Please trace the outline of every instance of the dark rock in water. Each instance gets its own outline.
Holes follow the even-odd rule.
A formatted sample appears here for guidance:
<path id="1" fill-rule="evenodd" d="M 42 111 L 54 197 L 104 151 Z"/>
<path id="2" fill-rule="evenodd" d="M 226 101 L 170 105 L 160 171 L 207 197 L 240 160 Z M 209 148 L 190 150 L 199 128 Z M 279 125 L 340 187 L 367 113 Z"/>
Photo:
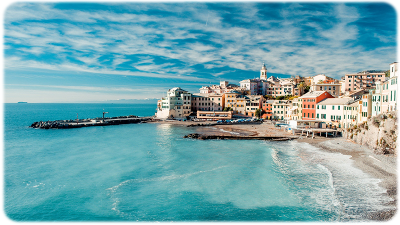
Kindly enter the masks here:
<path id="1" fill-rule="evenodd" d="M 199 139 L 201 136 L 199 134 L 195 133 L 191 134 L 189 134 L 184 136 L 184 138 L 186 138 Z"/>

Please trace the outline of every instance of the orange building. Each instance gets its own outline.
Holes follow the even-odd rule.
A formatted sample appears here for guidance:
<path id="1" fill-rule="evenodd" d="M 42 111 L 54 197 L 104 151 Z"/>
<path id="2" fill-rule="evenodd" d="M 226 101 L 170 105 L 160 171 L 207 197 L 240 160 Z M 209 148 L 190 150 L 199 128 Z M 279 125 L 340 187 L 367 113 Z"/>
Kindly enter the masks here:
<path id="1" fill-rule="evenodd" d="M 300 97 L 299 98 L 299 103 L 302 104 L 302 119 L 305 120 L 315 120 L 316 116 L 316 105 L 321 101 L 327 98 L 334 98 L 331 94 L 326 91 L 312 91 L 307 93 Z"/>
<path id="2" fill-rule="evenodd" d="M 262 103 L 262 108 L 265 113 L 262 116 L 262 118 L 267 119 L 271 119 L 272 115 L 272 105 L 274 101 L 272 100 L 268 100 Z"/>

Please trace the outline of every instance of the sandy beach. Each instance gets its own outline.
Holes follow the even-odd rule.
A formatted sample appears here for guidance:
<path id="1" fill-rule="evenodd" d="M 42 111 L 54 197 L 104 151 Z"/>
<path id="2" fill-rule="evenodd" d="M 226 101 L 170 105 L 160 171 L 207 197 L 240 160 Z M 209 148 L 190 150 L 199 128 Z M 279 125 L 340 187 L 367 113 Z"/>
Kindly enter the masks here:
<path id="1" fill-rule="evenodd" d="M 313 139 L 309 137 L 302 136 L 295 140 L 296 142 L 303 143 L 307 143 L 318 148 L 322 151 L 338 153 L 351 156 L 351 159 L 356 167 L 373 177 L 382 180 L 379 184 L 382 187 L 387 190 L 388 196 L 395 200 L 391 202 L 391 205 L 396 206 L 397 200 L 397 157 L 393 155 L 378 155 L 373 152 L 373 149 L 354 143 L 342 137 L 328 137 L 328 138 L 317 136 Z M 292 133 L 279 128 L 274 127 L 272 123 L 268 121 L 261 124 L 238 124 L 226 125 L 200 126 L 196 127 L 196 132 L 201 134 L 226 136 L 230 135 L 251 136 L 278 136 L 276 137 L 292 136 Z M 373 220 L 388 220 L 395 214 L 395 210 L 379 212 L 368 216 Z M 172 121 L 164 121 L 160 123 L 167 123 L 185 127 L 191 124 L 198 124 L 215 123 L 212 122 Z"/>

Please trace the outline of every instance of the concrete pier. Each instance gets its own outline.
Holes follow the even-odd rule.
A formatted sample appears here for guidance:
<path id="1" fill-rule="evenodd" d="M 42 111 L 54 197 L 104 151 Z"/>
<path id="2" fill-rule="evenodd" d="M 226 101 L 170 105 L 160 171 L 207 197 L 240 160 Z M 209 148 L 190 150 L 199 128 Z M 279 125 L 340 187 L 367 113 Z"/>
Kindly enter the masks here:
<path id="1" fill-rule="evenodd" d="M 41 121 L 32 123 L 30 127 L 34 128 L 47 129 L 64 129 L 77 128 L 95 126 L 105 126 L 114 125 L 127 124 L 144 122 L 148 121 L 152 119 L 152 117 L 148 117 L 126 116 L 120 116 L 122 117 L 102 118 L 89 119 L 73 120 L 65 120 L 45 121 Z"/>

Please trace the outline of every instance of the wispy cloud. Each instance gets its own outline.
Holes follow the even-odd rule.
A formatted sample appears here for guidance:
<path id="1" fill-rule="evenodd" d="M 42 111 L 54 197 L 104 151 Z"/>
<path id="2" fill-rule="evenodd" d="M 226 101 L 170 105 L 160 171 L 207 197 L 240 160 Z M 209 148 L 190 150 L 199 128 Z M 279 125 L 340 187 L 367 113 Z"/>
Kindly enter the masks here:
<path id="1" fill-rule="evenodd" d="M 386 69 L 390 63 L 396 60 L 396 16 L 394 10 L 384 4 L 371 8 L 369 4 L 316 4 L 298 3 L 278 4 L 256 3 L 184 3 L 148 4 L 140 3 L 96 4 L 74 5 L 46 3 L 15 3 L 6 10 L 4 22 L 5 67 L 7 71 L 40 69 L 54 71 L 82 72 L 100 76 L 104 74 L 123 77 L 127 76 L 138 77 L 156 82 L 156 78 L 165 82 L 169 79 L 202 82 L 212 82 L 215 77 L 231 80 L 240 80 L 258 75 L 259 66 L 265 61 L 269 72 L 282 74 L 307 76 L 322 73 L 338 78 L 348 72 L 356 72 L 367 69 Z M 386 18 L 375 17 L 382 12 L 377 10 L 385 10 Z M 378 20 L 386 20 L 378 23 L 368 26 Z M 106 6 L 107 10 L 99 6 Z"/>

